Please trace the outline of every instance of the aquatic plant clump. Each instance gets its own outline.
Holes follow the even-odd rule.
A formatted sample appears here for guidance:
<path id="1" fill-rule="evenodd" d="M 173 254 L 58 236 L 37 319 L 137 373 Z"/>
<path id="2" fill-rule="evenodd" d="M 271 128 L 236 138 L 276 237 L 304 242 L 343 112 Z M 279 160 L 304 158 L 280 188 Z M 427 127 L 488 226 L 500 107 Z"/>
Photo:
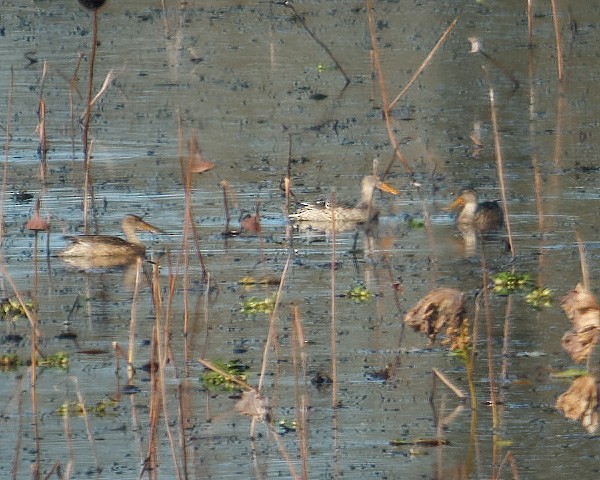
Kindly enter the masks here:
<path id="1" fill-rule="evenodd" d="M 518 291 L 521 291 L 529 287 L 531 283 L 531 278 L 529 274 L 523 274 L 508 272 L 500 272 L 493 277 L 494 285 L 494 293 L 505 296 Z"/>
<path id="2" fill-rule="evenodd" d="M 38 361 L 39 366 L 50 368 L 67 369 L 69 365 L 69 357 L 68 353 L 64 352 L 57 352 L 57 353 L 40 358 Z"/>
<path id="3" fill-rule="evenodd" d="M 227 362 L 217 360 L 213 362 L 213 365 L 224 373 L 215 370 L 207 369 L 200 377 L 200 381 L 206 389 L 213 391 L 228 391 L 241 390 L 240 382 L 246 383 L 247 379 L 245 372 L 250 368 L 239 360 L 235 359 Z"/>
<path id="4" fill-rule="evenodd" d="M 545 288 L 536 288 L 526 295 L 525 298 L 526 302 L 536 309 L 540 309 L 544 307 L 550 307 L 552 304 L 553 294 L 551 289 Z"/>
<path id="5" fill-rule="evenodd" d="M 372 295 L 370 291 L 362 284 L 356 284 L 341 296 L 351 299 L 354 303 L 360 304 L 365 302 L 371 299 Z"/>
<path id="6" fill-rule="evenodd" d="M 272 312 L 275 306 L 275 296 L 264 299 L 260 299 L 256 297 L 251 297 L 247 299 L 242 303 L 241 312 L 247 314 L 266 313 L 268 314 Z"/>
<path id="7" fill-rule="evenodd" d="M 33 302 L 26 302 L 23 306 L 19 300 L 15 296 L 10 298 L 5 298 L 0 301 L 0 319 L 8 321 L 15 321 L 21 318 L 26 318 L 27 314 L 25 309 L 32 310 L 33 308 Z"/>

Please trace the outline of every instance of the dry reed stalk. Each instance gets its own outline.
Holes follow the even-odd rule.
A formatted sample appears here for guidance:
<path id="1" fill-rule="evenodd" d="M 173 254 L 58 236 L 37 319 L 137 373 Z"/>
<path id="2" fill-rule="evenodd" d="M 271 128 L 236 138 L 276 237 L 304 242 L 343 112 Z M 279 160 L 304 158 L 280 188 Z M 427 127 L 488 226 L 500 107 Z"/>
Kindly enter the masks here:
<path id="1" fill-rule="evenodd" d="M 556 0 L 551 0 L 552 13 L 553 19 L 553 23 L 555 35 L 556 46 L 557 64 L 557 73 L 559 82 L 562 82 L 564 77 L 563 70 L 562 43 L 560 28 L 557 9 Z"/>
<path id="2" fill-rule="evenodd" d="M 294 370 L 294 379 L 295 401 L 297 429 L 297 436 L 299 444 L 299 453 L 302 469 L 302 480 L 308 480 L 309 476 L 308 464 L 309 452 L 309 441 L 308 420 L 307 416 L 308 410 L 308 395 L 306 382 L 307 374 L 307 361 L 306 344 L 302 321 L 297 304 L 292 306 L 292 359 Z M 301 375 L 302 380 L 301 387 L 299 384 L 299 379 Z"/>
<path id="3" fill-rule="evenodd" d="M 494 364 L 493 341 L 493 329 L 491 315 L 489 292 L 488 284 L 489 282 L 485 254 L 485 249 L 481 249 L 481 260 L 483 276 L 482 280 L 483 286 L 482 290 L 486 328 L 487 361 L 488 365 L 488 374 L 490 401 L 492 412 L 492 425 L 495 432 L 499 425 L 499 418 L 497 405 L 496 388 L 496 381 Z"/>
<path id="4" fill-rule="evenodd" d="M 473 375 L 474 371 L 475 361 L 477 354 L 477 345 L 479 332 L 480 306 L 482 293 L 481 292 L 475 297 L 473 320 L 470 333 L 471 339 L 471 349 L 466 358 L 465 364 L 467 375 L 467 380 L 470 398 L 470 407 L 474 413 L 477 409 L 477 404 L 476 393 Z"/>
<path id="5" fill-rule="evenodd" d="M 87 225 L 88 211 L 87 199 L 90 192 L 90 179 L 89 175 L 91 156 L 89 149 L 89 134 L 92 96 L 93 92 L 93 83 L 94 67 L 97 43 L 98 19 L 97 10 L 92 10 L 92 41 L 90 54 L 88 83 L 86 107 L 83 122 L 82 142 L 83 146 L 83 157 L 84 175 L 85 179 L 84 184 L 84 209 L 83 213 L 84 233 L 88 234 L 88 223 Z"/>
<path id="6" fill-rule="evenodd" d="M 208 349 L 209 329 L 209 313 L 208 309 L 209 299 L 209 293 L 210 289 L 206 288 L 204 294 L 203 299 L 204 333 L 204 339 L 200 353 L 201 357 L 205 357 Z M 188 359 L 186 354 L 186 377 L 188 377 L 187 371 L 188 365 L 187 359 Z M 207 282 L 210 286 L 210 272 L 207 275 Z M 185 337 L 184 340 L 186 347 L 186 353 L 187 351 L 187 337 Z"/>
<path id="7" fill-rule="evenodd" d="M 537 157 L 534 153 L 532 157 L 532 162 L 534 181 L 534 188 L 536 203 L 536 209 L 538 220 L 538 229 L 540 234 L 540 240 L 538 258 L 538 264 L 537 287 L 543 287 L 543 274 L 545 259 L 545 219 L 543 202 L 542 197 L 542 181 L 538 163 Z"/>
<path id="8" fill-rule="evenodd" d="M 178 386 L 178 415 L 179 437 L 181 457 L 181 462 L 183 471 L 182 474 L 183 478 L 187 480 L 189 478 L 188 459 L 187 453 L 186 424 L 190 417 L 189 407 L 191 404 L 190 394 L 191 386 L 187 380 L 186 380 Z M 184 397 L 187 401 L 187 409 L 184 405 Z"/>
<path id="9" fill-rule="evenodd" d="M 545 229 L 544 216 L 544 211 L 542 197 L 542 182 L 538 163 L 536 155 L 532 155 L 532 163 L 534 179 L 534 188 L 536 204 L 536 208 L 538 219 L 538 226 L 539 232 L 543 234 Z"/>
<path id="10" fill-rule="evenodd" d="M 501 195 L 505 225 L 507 231 L 509 246 L 513 260 L 516 256 L 513 240 L 510 219 L 508 212 L 508 202 L 507 198 L 505 177 L 503 156 L 498 124 L 497 111 L 495 101 L 495 94 L 488 77 L 490 106 L 495 148 L 498 181 Z"/>
<path id="11" fill-rule="evenodd" d="M 222 180 L 220 184 L 223 194 L 223 202 L 225 213 L 226 222 L 225 227 L 225 233 L 230 232 L 230 222 L 231 218 L 229 206 L 228 193 L 229 188 L 229 184 L 226 180 Z"/>
<path id="12" fill-rule="evenodd" d="M 67 477 L 63 476 L 61 469 L 61 465 L 60 461 L 56 460 L 54 464 L 50 470 L 46 475 L 43 480 L 49 480 L 55 473 L 59 480 L 63 480 L 70 477 Z"/>
<path id="13" fill-rule="evenodd" d="M 75 135 L 76 131 L 75 118 L 75 110 L 74 93 L 76 92 L 81 100 L 82 96 L 77 87 L 77 83 L 79 74 L 79 71 L 83 57 L 83 53 L 80 52 L 78 56 L 74 71 L 72 76 L 69 80 L 69 113 L 71 124 L 71 140 L 72 154 L 74 159 L 76 155 L 75 152 Z"/>
<path id="14" fill-rule="evenodd" d="M 153 328 L 150 352 L 150 382 L 149 405 L 148 448 L 147 455 L 140 474 L 140 479 L 144 472 L 148 472 L 149 479 L 158 479 L 158 473 L 156 470 L 158 465 L 157 452 L 158 447 L 157 442 L 160 401 L 160 388 L 157 376 L 158 369 L 153 366 L 156 364 L 157 348 L 157 329 L 155 325 Z M 179 464 L 175 463 L 176 468 Z"/>
<path id="15" fill-rule="evenodd" d="M 18 423 L 16 434 L 16 440 L 14 444 L 14 454 L 11 469 L 11 476 L 12 480 L 17 480 L 18 476 L 19 459 L 20 457 L 23 434 L 23 423 L 24 419 L 23 410 L 23 400 L 25 389 L 22 388 L 23 376 L 17 377 L 16 387 L 18 387 L 17 391 L 17 414 L 16 418 Z"/>
<path id="16" fill-rule="evenodd" d="M 503 339 L 502 354 L 502 365 L 500 373 L 500 377 L 503 383 L 508 382 L 508 372 L 510 353 L 510 341 L 511 323 L 510 321 L 512 313 L 512 296 L 509 296 L 506 303 L 504 319 Z M 505 392 L 505 390 L 501 390 L 501 392 Z"/>
<path id="17" fill-rule="evenodd" d="M 182 281 L 183 293 L 183 330 L 184 336 L 187 336 L 189 315 L 189 303 L 188 299 L 189 291 L 188 275 L 189 269 L 189 251 L 188 247 L 190 226 L 189 223 L 187 190 L 191 179 L 190 173 L 186 170 L 183 149 L 184 142 L 183 139 L 183 130 L 181 114 L 182 113 L 178 112 L 178 157 L 184 189 L 184 222 L 182 236 L 181 254 L 178 258 L 175 271 L 178 272 L 181 259 L 183 256 L 183 277 Z"/>
<path id="18" fill-rule="evenodd" d="M 178 138 L 180 142 L 179 155 L 179 159 L 184 190 L 185 210 L 184 232 L 192 232 L 192 237 L 200 266 L 202 270 L 202 283 L 206 285 L 207 271 L 200 245 L 199 237 L 197 229 L 195 225 L 192 207 L 193 203 L 192 196 L 192 189 L 191 182 L 192 178 L 191 171 L 191 166 L 194 160 L 194 152 L 193 139 L 188 142 L 189 150 L 186 163 L 182 153 L 183 146 L 182 131 L 182 119 L 179 111 L 178 113 Z M 185 271 L 187 272 L 187 263 Z"/>
<path id="19" fill-rule="evenodd" d="M 331 197 L 332 206 L 331 209 L 331 246 L 330 273 L 330 338 L 331 360 L 332 396 L 331 400 L 333 409 L 337 408 L 338 404 L 337 393 L 338 388 L 337 377 L 337 345 L 336 322 L 336 300 L 335 290 L 336 250 L 336 216 L 335 212 L 336 202 L 336 196 L 334 190 Z"/>
<path id="20" fill-rule="evenodd" d="M 258 393 L 262 393 L 264 381 L 266 377 L 266 371 L 267 369 L 269 352 L 273 343 L 276 339 L 277 318 L 278 310 L 283 292 L 283 288 L 287 279 L 287 275 L 291 261 L 291 251 L 288 256 L 282 272 L 280 281 L 277 292 L 273 309 L 269 317 L 269 329 L 263 350 L 261 370 L 259 382 L 257 389 Z"/>
<path id="21" fill-rule="evenodd" d="M 435 386 L 435 379 L 437 378 L 444 383 L 461 401 L 467 398 L 466 393 L 459 388 L 460 387 L 455 386 L 449 378 L 437 368 L 433 367 L 432 372 Z M 433 394 L 434 388 L 432 391 L 432 396 Z"/>
<path id="22" fill-rule="evenodd" d="M 46 133 L 46 105 L 43 99 L 39 102 L 38 113 L 38 134 L 39 138 L 38 153 L 40 157 L 40 178 L 42 183 L 46 183 L 47 171 L 47 155 L 48 149 Z"/>
<path id="23" fill-rule="evenodd" d="M 507 451 L 500 464 L 498 468 L 497 477 L 495 478 L 500 478 L 501 472 L 502 474 L 502 469 L 507 462 L 510 462 L 512 477 L 515 480 L 520 480 L 520 476 L 518 470 L 516 460 L 513 455 L 512 451 Z"/>
<path id="24" fill-rule="evenodd" d="M 135 372 L 133 365 L 135 353 L 135 337 L 137 313 L 137 305 L 142 265 L 142 259 L 138 258 L 136 261 L 136 273 L 130 315 L 130 325 L 128 347 L 128 354 L 127 358 L 128 364 L 127 368 L 128 372 L 128 380 L 131 380 Z"/>
<path id="25" fill-rule="evenodd" d="M 392 146 L 393 156 L 383 173 L 382 178 L 388 175 L 396 158 L 403 164 L 409 174 L 413 177 L 414 173 L 407 160 L 402 153 L 399 147 L 392 125 L 392 119 L 388 107 L 389 103 L 388 98 L 387 91 L 380 58 L 376 31 L 373 16 L 373 11 L 372 0 L 366 0 L 371 45 L 371 49 L 374 67 L 379 81 L 382 105 L 382 111 L 384 118 L 389 139 Z"/>
<path id="26" fill-rule="evenodd" d="M 158 377 L 156 381 L 159 392 L 163 413 L 163 417 L 165 428 L 169 442 L 172 459 L 178 479 L 183 479 L 178 459 L 179 454 L 176 450 L 175 443 L 171 430 L 165 381 L 165 369 L 167 361 L 171 335 L 170 328 L 171 323 L 169 316 L 165 316 L 164 325 L 162 323 L 161 316 L 163 305 L 160 287 L 159 267 L 157 262 L 152 262 L 152 274 L 153 300 L 155 311 L 155 328 L 156 345 L 152 351 L 154 356 L 154 351 L 159 359 L 150 358 L 151 372 Z M 155 373 L 153 366 L 157 362 L 158 368 Z M 179 426 L 181 434 L 183 427 L 180 422 Z"/>
<path id="27" fill-rule="evenodd" d="M 6 119 L 6 138 L 4 146 L 4 152 L 3 175 L 0 202 L 0 245 L 3 245 L 4 221 L 4 210 L 6 203 L 6 191 L 8 175 L 8 164 L 10 147 L 12 120 L 13 97 L 14 83 L 14 71 L 11 65 L 11 76 L 7 96 Z"/>
<path id="28" fill-rule="evenodd" d="M 458 22 L 459 17 L 456 17 L 442 35 L 414 74 L 406 85 L 389 105 L 384 108 L 391 112 L 397 103 L 429 64 L 434 56 L 445 41 Z"/>
<path id="29" fill-rule="evenodd" d="M 351 82 L 349 77 L 341 65 L 327 45 L 322 41 L 318 38 L 314 31 L 313 31 L 308 27 L 304 18 L 302 15 L 300 15 L 294 7 L 291 1 L 285 1 L 284 4 L 289 7 L 292 11 L 294 15 L 295 20 L 299 21 L 304 29 L 309 35 L 327 54 L 329 56 L 345 79 L 345 85 L 342 91 L 342 93 Z"/>
<path id="30" fill-rule="evenodd" d="M 580 235 L 580 231 L 576 231 L 576 238 L 579 254 L 581 270 L 582 278 L 582 283 L 585 289 L 588 290 L 590 289 L 590 278 L 588 265 L 586 260 L 585 247 Z"/>
<path id="31" fill-rule="evenodd" d="M 95 442 L 88 413 L 85 404 L 82 394 L 79 387 L 77 377 L 72 376 L 74 377 L 70 377 L 73 382 L 75 386 L 77 398 L 81 408 L 81 413 L 84 419 L 84 423 L 86 428 L 86 432 L 92 455 L 95 463 L 96 477 L 98 479 L 100 478 L 100 474 L 102 470 L 98 459 Z"/>
<path id="32" fill-rule="evenodd" d="M 73 442 L 72 434 L 70 426 L 70 420 L 69 409 L 67 408 L 64 412 L 64 434 L 67 442 L 68 456 L 68 460 L 66 465 L 64 478 L 71 479 L 75 461 Z"/>
<path id="33" fill-rule="evenodd" d="M 532 5 L 533 1 L 531 0 L 527 0 L 527 14 L 528 36 L 528 47 L 531 49 L 533 46 L 533 33 L 532 24 L 533 18 Z"/>

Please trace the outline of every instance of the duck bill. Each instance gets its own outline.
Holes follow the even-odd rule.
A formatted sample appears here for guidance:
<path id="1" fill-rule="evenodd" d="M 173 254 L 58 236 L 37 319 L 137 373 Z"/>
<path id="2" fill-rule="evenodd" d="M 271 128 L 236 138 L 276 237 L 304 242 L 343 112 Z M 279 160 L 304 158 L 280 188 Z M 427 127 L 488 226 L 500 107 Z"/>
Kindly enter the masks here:
<path id="1" fill-rule="evenodd" d="M 395 195 L 396 195 L 400 194 L 400 192 L 390 185 L 384 182 L 380 182 L 377 184 L 377 188 L 382 191 L 388 193 Z"/>
<path id="2" fill-rule="evenodd" d="M 154 233 L 158 233 L 162 234 L 166 233 L 165 231 L 148 223 L 144 221 L 140 221 L 138 225 L 136 226 L 141 230 L 146 231 Z"/>
<path id="3" fill-rule="evenodd" d="M 449 205 L 446 208 L 447 211 L 454 211 L 458 210 L 464 206 L 465 204 L 464 197 L 460 196 L 457 198 Z"/>

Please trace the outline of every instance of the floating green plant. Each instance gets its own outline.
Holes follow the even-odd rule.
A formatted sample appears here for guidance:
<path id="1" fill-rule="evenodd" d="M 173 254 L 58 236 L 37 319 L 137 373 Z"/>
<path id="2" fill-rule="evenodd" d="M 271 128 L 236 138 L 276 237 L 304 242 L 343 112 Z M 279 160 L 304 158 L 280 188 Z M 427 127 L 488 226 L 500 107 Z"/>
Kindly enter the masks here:
<path id="1" fill-rule="evenodd" d="M 237 359 L 226 362 L 217 360 L 211 364 L 224 373 L 208 369 L 200 376 L 200 380 L 206 389 L 211 390 L 227 391 L 240 390 L 240 384 L 234 380 L 246 383 L 248 376 L 244 373 L 250 368 Z"/>
<path id="2" fill-rule="evenodd" d="M 0 305 L 0 318 L 4 320 L 14 321 L 20 318 L 26 318 L 26 311 L 22 304 L 15 296 L 11 298 L 5 298 L 1 300 Z M 30 310 L 33 309 L 33 302 L 26 302 L 25 307 Z"/>
<path id="3" fill-rule="evenodd" d="M 425 223 L 424 219 L 411 216 L 407 218 L 406 222 L 409 228 L 414 229 L 419 229 L 424 227 Z"/>
<path id="4" fill-rule="evenodd" d="M 68 368 L 69 364 L 69 357 L 68 353 L 64 352 L 57 352 L 56 354 L 48 355 L 38 360 L 38 365 L 48 368 L 57 368 L 64 369 Z"/>
<path id="5" fill-rule="evenodd" d="M 23 364 L 23 363 L 19 356 L 15 354 L 2 354 L 0 357 L 0 369 L 5 371 L 14 369 Z"/>
<path id="6" fill-rule="evenodd" d="M 296 420 L 293 420 L 283 419 L 279 421 L 278 426 L 278 433 L 282 435 L 291 432 L 296 432 L 297 430 L 297 424 Z"/>
<path id="7" fill-rule="evenodd" d="M 536 288 L 527 294 L 525 298 L 526 302 L 535 308 L 540 309 L 544 307 L 550 307 L 552 303 L 552 290 L 548 288 Z"/>
<path id="8" fill-rule="evenodd" d="M 369 300 L 373 296 L 370 292 L 364 285 L 359 283 L 355 285 L 342 295 L 343 297 L 351 299 L 354 302 L 358 304 L 363 303 Z"/>
<path id="9" fill-rule="evenodd" d="M 78 402 L 66 402 L 56 408 L 55 412 L 59 415 L 63 416 L 70 415 L 80 416 L 84 414 L 84 405 Z M 117 403 L 112 400 L 103 400 L 92 406 L 85 406 L 85 412 L 101 417 L 107 415 L 107 409 L 114 407 Z"/>
<path id="10" fill-rule="evenodd" d="M 500 272 L 493 277 L 494 285 L 494 292 L 500 295 L 507 295 L 526 288 L 531 284 L 530 274 L 523 274 L 508 272 Z"/>
<path id="11" fill-rule="evenodd" d="M 251 297 L 245 300 L 242 304 L 241 312 L 246 314 L 267 313 L 267 314 L 272 312 L 275 306 L 275 296 L 272 296 L 265 299 L 260 299 L 256 297 Z"/>

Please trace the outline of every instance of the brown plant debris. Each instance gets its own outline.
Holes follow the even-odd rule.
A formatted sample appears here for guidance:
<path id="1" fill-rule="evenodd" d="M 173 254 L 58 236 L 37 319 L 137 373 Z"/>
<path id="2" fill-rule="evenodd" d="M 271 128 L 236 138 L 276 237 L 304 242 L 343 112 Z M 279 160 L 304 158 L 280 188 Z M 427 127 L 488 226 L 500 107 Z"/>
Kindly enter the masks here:
<path id="1" fill-rule="evenodd" d="M 585 375 L 575 379 L 567 391 L 558 397 L 556 407 L 566 418 L 581 421 L 583 426 L 588 433 L 594 433 L 598 427 L 598 415 L 597 411 L 598 403 L 598 387 L 596 377 L 591 375 Z"/>
<path id="2" fill-rule="evenodd" d="M 190 172 L 195 173 L 202 173 L 210 170 L 215 167 L 215 163 L 208 160 L 203 156 L 199 143 L 197 136 L 194 134 L 191 140 L 188 141 L 188 160 L 189 164 Z"/>
<path id="3" fill-rule="evenodd" d="M 598 335 L 600 328 L 600 308 L 594 295 L 587 289 L 582 284 L 578 284 L 574 289 L 566 294 L 561 301 L 561 305 L 565 313 L 572 323 L 572 329 L 565 333 L 561 341 L 562 347 L 568 352 L 575 363 L 586 362 L 598 341 Z"/>
<path id="4" fill-rule="evenodd" d="M 235 408 L 240 414 L 251 416 L 259 420 L 269 422 L 271 417 L 270 412 L 270 407 L 267 402 L 267 400 L 255 389 L 244 391 L 240 400 L 236 403 Z"/>
<path id="5" fill-rule="evenodd" d="M 461 291 L 450 288 L 439 288 L 431 291 L 426 295 L 412 308 L 406 314 L 404 320 L 405 324 L 427 335 L 431 344 L 435 341 L 437 335 L 446 327 L 446 336 L 450 339 L 455 338 L 465 317 L 464 300 L 464 295 Z"/>

